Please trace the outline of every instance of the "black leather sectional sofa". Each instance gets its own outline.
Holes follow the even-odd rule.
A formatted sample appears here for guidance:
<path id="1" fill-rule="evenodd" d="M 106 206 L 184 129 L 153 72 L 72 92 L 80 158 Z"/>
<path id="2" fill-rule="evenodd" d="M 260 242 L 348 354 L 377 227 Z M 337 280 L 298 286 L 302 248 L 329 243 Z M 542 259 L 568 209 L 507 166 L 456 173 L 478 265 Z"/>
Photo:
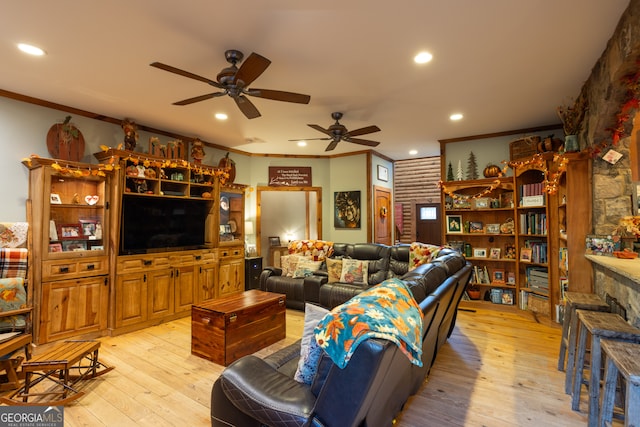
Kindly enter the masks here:
<path id="1" fill-rule="evenodd" d="M 263 359 L 252 355 L 243 357 L 226 368 L 213 386 L 211 400 L 211 413 L 212 427 L 229 426 L 391 426 L 394 419 L 410 396 L 418 391 L 428 374 L 440 347 L 445 343 L 455 324 L 457 307 L 471 274 L 471 264 L 455 251 L 444 248 L 435 260 L 408 271 L 408 251 L 406 263 L 400 260 L 408 249 L 403 246 L 375 249 L 389 254 L 388 262 L 379 264 L 386 267 L 386 278 L 396 275 L 408 286 L 423 313 L 422 367 L 414 366 L 393 342 L 377 339 L 369 339 L 360 344 L 345 368 L 341 369 L 325 354 L 321 357 L 318 370 L 311 385 L 302 384 L 293 379 L 300 354 L 300 342 L 296 343 Z M 317 297 L 320 301 L 324 283 L 319 286 Z M 358 245 L 353 245 L 352 251 L 366 250 Z M 339 294 L 345 297 L 350 293 L 341 289 Z M 375 253 L 371 247 L 366 253 Z M 380 270 L 369 273 L 379 274 Z"/>

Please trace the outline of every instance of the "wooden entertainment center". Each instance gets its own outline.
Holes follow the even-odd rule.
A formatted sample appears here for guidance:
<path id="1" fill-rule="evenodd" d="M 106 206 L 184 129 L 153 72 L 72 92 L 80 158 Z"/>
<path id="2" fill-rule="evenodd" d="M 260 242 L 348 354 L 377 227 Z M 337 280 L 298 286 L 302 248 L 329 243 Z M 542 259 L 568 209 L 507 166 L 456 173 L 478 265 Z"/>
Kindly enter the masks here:
<path id="1" fill-rule="evenodd" d="M 190 315 L 193 304 L 244 291 L 244 185 L 224 182 L 227 175 L 223 169 L 190 163 L 180 159 L 168 159 L 130 151 L 109 149 L 94 155 L 101 164 L 90 164 L 34 157 L 23 162 L 29 168 L 29 199 L 27 205 L 33 239 L 31 265 L 34 275 L 34 321 L 34 340 L 40 344 L 58 340 L 120 334 Z"/>

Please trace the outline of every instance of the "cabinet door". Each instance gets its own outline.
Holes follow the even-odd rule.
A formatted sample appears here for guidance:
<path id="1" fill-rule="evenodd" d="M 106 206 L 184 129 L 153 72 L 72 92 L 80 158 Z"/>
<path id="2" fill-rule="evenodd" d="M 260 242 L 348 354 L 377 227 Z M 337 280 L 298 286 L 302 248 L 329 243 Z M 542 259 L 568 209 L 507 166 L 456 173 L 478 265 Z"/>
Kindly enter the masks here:
<path id="1" fill-rule="evenodd" d="M 217 263 L 206 263 L 198 266 L 199 273 L 198 276 L 198 281 L 195 298 L 197 303 L 215 298 L 218 280 L 218 267 Z"/>
<path id="2" fill-rule="evenodd" d="M 174 283 L 175 291 L 175 311 L 176 313 L 189 311 L 194 301 L 196 290 L 196 266 L 193 265 L 189 266 L 183 266 L 175 269 L 175 279 Z"/>
<path id="3" fill-rule="evenodd" d="M 148 319 L 160 318 L 174 313 L 174 269 L 170 268 L 166 269 L 148 272 L 149 279 L 147 284 L 148 300 Z"/>
<path id="4" fill-rule="evenodd" d="M 226 259 L 220 261 L 219 282 L 219 291 L 217 297 L 243 291 L 244 287 L 244 258 L 240 258 L 238 259 Z"/>
<path id="5" fill-rule="evenodd" d="M 117 276 L 115 290 L 115 327 L 117 328 L 130 325 L 134 325 L 147 320 L 147 274 L 142 272 L 134 273 L 121 274 Z"/>
<path id="6" fill-rule="evenodd" d="M 107 328 L 108 279 L 105 275 L 92 278 L 43 283 L 43 298 L 44 304 L 41 311 L 40 343 L 44 343 L 90 333 L 97 333 Z"/>

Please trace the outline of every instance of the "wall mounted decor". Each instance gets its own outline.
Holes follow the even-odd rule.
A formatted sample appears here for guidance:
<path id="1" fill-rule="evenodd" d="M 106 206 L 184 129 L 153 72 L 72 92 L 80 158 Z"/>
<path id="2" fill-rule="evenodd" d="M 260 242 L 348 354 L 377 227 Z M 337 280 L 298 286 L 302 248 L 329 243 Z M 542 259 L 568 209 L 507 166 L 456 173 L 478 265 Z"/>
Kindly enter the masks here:
<path id="1" fill-rule="evenodd" d="M 345 192 L 334 192 L 334 227 L 338 229 L 359 229 L 361 226 L 361 191 L 347 191 Z"/>

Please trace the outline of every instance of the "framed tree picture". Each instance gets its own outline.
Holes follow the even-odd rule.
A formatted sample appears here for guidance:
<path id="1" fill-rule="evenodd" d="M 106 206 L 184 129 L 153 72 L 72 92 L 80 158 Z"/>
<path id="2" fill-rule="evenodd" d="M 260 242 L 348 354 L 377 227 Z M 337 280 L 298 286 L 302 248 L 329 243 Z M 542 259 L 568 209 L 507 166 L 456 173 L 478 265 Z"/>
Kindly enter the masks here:
<path id="1" fill-rule="evenodd" d="M 462 221 L 462 216 L 460 215 L 447 215 L 446 218 L 447 229 L 447 233 L 461 233 L 463 232 Z"/>

